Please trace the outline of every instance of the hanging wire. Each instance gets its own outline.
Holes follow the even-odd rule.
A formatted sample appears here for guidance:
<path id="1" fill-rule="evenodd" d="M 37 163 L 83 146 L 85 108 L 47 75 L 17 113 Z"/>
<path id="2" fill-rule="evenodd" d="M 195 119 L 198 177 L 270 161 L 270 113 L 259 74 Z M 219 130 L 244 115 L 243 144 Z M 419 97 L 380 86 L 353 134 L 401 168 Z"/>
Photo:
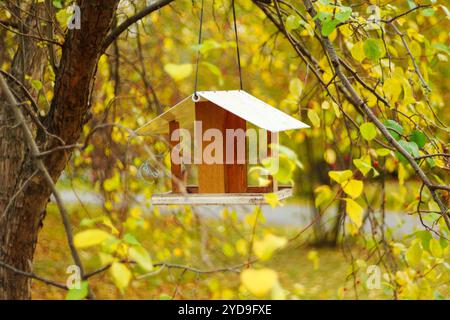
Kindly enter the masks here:
<path id="1" fill-rule="evenodd" d="M 193 97 L 196 102 L 199 98 L 197 94 L 198 86 L 199 64 L 200 58 L 200 54 L 201 54 L 200 50 L 202 42 L 202 29 L 203 25 L 204 7 L 204 0 L 202 0 L 201 3 L 200 25 L 199 27 L 198 48 L 196 62 L 196 69 L 195 78 L 194 93 Z M 231 0 L 232 2 L 232 7 L 234 27 L 235 36 L 236 48 L 238 67 L 240 86 L 240 90 L 243 90 L 242 71 L 241 64 L 238 33 L 237 26 L 236 15 L 235 4 L 235 0 Z"/>
<path id="2" fill-rule="evenodd" d="M 198 45 L 198 49 L 196 63 L 195 85 L 194 88 L 194 97 L 197 101 L 198 97 L 197 95 L 198 83 L 199 61 L 200 59 L 200 49 L 202 41 L 202 28 L 203 24 L 204 4 L 204 0 L 202 0 L 201 5 L 200 23 L 199 30 Z"/>
<path id="3" fill-rule="evenodd" d="M 233 17 L 235 36 L 236 47 L 237 57 L 238 66 L 240 85 L 240 90 L 243 90 L 242 71 L 241 66 L 240 52 L 239 45 L 238 31 L 237 28 L 236 15 L 235 4 L 235 0 L 232 0 L 232 5 Z"/>

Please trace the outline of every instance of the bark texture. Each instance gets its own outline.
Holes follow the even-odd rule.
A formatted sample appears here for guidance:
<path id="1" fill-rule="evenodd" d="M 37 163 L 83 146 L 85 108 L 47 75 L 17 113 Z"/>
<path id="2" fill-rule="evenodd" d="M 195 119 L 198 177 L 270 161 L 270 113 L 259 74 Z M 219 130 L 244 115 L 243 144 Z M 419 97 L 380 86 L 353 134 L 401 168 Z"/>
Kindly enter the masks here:
<path id="1" fill-rule="evenodd" d="M 14 120 L 2 105 L 4 98 L 0 102 L 0 260 L 21 270 L 31 271 L 33 258 L 39 232 L 51 192 L 40 173 L 33 175 L 36 169 L 23 139 L 21 129 L 15 126 Z M 102 53 L 104 40 L 110 27 L 119 0 L 82 0 L 77 2 L 81 9 L 81 30 L 69 30 L 63 46 L 60 66 L 57 72 L 53 98 L 50 111 L 44 120 L 44 124 L 48 132 L 58 136 L 68 145 L 76 143 L 81 134 L 83 126 L 89 118 L 90 100 L 98 61 Z M 10 72 L 19 78 L 23 78 L 23 74 L 35 74 L 45 65 L 39 48 L 31 38 L 21 37 L 24 47 L 20 46 Z M 0 299 L 30 299 L 30 279 L 16 274 L 4 268 L 0 268 Z M 44 159 L 47 169 L 55 182 L 64 169 L 70 156 L 71 152 L 67 150 L 52 153 Z M 34 128 L 37 142 L 42 152 L 61 145 L 60 141 L 45 134 L 43 130 Z M 14 85 L 11 79 L 10 84 L 19 101 L 26 101 L 25 97 L 20 95 L 21 89 Z"/>

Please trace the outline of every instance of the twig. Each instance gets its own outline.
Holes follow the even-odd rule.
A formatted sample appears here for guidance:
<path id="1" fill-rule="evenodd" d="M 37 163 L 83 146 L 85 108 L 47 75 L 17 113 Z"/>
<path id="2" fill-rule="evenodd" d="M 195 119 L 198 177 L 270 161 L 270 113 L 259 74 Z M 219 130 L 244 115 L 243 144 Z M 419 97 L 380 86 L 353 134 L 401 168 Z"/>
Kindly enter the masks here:
<path id="1" fill-rule="evenodd" d="M 133 16 L 127 19 L 109 33 L 105 39 L 103 43 L 103 49 L 106 50 L 111 44 L 117 38 L 129 27 L 136 22 L 140 20 L 149 14 L 157 10 L 170 3 L 175 0 L 159 0 L 154 2 L 153 2 L 145 8 Z"/>
<path id="2" fill-rule="evenodd" d="M 1 261 L 0 262 L 0 267 L 6 268 L 7 269 L 13 272 L 32 279 L 45 283 L 45 284 L 57 287 L 61 289 L 68 290 L 67 286 L 54 281 L 49 279 L 44 278 L 34 273 L 21 270 L 18 269 L 12 266 Z"/>
<path id="3" fill-rule="evenodd" d="M 400 36 L 402 42 L 407 52 L 410 57 L 414 67 L 414 69 L 420 80 L 424 88 L 429 92 L 431 91 L 430 87 L 429 87 L 424 78 L 411 51 L 406 41 L 405 36 L 395 25 L 394 23 L 393 23 L 388 24 L 392 27 L 396 34 Z"/>

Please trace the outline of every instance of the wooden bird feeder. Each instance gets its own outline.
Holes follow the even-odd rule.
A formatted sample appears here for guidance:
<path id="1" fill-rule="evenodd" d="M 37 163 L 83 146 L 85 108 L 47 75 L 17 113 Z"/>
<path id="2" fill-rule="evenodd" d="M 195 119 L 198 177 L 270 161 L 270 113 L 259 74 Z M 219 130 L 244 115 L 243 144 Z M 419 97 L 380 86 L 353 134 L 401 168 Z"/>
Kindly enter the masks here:
<path id="1" fill-rule="evenodd" d="M 265 130 L 267 138 L 267 145 L 278 143 L 278 132 L 296 129 L 308 128 L 309 126 L 271 106 L 242 90 L 230 91 L 202 91 L 188 97 L 137 130 L 138 135 L 148 136 L 161 135 L 167 138 L 172 148 L 179 144 L 179 140 L 173 141 L 172 133 L 179 128 L 196 131 L 194 122 L 201 122 L 203 133 L 208 129 L 219 129 L 224 139 L 223 144 L 226 149 L 227 129 L 241 129 L 246 131 L 248 123 Z M 273 177 L 269 177 L 270 182 L 269 186 L 249 186 L 247 181 L 248 167 L 248 148 L 244 137 L 244 141 L 235 141 L 231 144 L 233 148 L 238 148 L 240 143 L 244 143 L 245 159 L 236 159 L 240 156 L 235 151 L 233 163 L 228 163 L 224 157 L 222 163 L 197 163 L 197 185 L 188 185 L 186 174 L 181 163 L 177 164 L 171 159 L 171 171 L 172 191 L 164 194 L 153 194 L 151 204 L 158 205 L 178 204 L 195 205 L 246 204 L 266 204 L 265 193 L 276 193 L 280 201 L 292 195 L 292 186 L 283 186 L 278 184 Z M 202 141 L 202 152 L 211 141 Z M 270 148 L 267 152 L 269 156 L 277 156 Z M 198 138 L 194 132 L 195 139 L 204 139 L 203 135 Z M 225 157 L 225 150 L 221 156 Z"/>

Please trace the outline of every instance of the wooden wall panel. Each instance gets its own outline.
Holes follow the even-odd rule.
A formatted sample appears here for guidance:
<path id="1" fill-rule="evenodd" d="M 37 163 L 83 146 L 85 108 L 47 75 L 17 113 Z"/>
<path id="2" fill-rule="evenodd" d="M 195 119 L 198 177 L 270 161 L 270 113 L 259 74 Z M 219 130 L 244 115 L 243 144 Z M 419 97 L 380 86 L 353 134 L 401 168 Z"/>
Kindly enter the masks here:
<path id="1" fill-rule="evenodd" d="M 242 143 L 238 138 L 234 138 L 233 149 L 235 150 L 227 150 L 226 144 L 225 147 L 226 152 L 234 152 L 233 164 L 226 164 L 227 192 L 232 193 L 245 193 L 247 190 L 247 153 L 245 139 L 246 121 L 230 112 L 227 112 L 226 122 L 225 125 L 226 129 L 242 129 L 244 132 L 244 138 Z M 244 152 L 244 156 L 238 159 L 239 154 L 238 153 L 238 148 L 243 148 Z M 231 145 L 230 140 L 228 142 L 230 147 Z M 245 163 L 238 164 L 242 162 Z"/>
<path id="2" fill-rule="evenodd" d="M 225 166 L 222 164 L 205 164 L 203 160 L 202 163 L 198 165 L 198 177 L 199 193 L 225 193 L 227 189 L 226 182 L 226 177 Z M 210 128 L 214 128 L 220 130 L 225 137 L 225 131 L 226 111 L 213 103 L 208 101 L 201 101 L 195 103 L 195 110 L 196 120 L 202 122 L 202 129 L 203 133 Z M 202 155 L 205 148 L 210 142 L 202 142 Z M 222 162 L 224 162 L 223 158 Z"/>

